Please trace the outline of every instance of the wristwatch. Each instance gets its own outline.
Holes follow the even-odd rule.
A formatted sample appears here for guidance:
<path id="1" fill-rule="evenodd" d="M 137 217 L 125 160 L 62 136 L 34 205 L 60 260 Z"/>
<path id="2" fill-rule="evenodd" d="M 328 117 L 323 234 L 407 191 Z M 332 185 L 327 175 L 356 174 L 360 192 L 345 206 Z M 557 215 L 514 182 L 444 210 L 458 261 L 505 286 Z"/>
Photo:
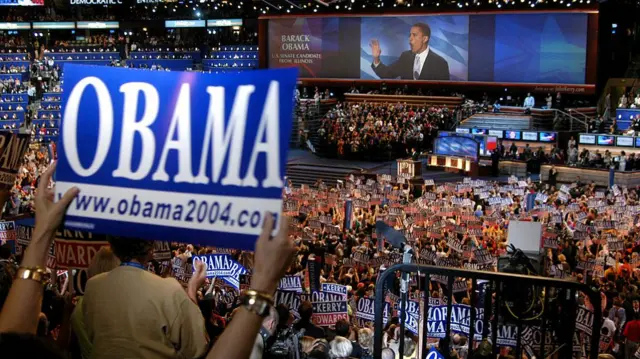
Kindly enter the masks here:
<path id="1" fill-rule="evenodd" d="M 273 304 L 273 301 L 270 296 L 264 294 L 256 291 L 250 290 L 246 290 L 242 295 L 240 299 L 241 303 L 246 309 L 255 314 L 262 317 L 267 317 L 270 313 L 270 309 Z"/>

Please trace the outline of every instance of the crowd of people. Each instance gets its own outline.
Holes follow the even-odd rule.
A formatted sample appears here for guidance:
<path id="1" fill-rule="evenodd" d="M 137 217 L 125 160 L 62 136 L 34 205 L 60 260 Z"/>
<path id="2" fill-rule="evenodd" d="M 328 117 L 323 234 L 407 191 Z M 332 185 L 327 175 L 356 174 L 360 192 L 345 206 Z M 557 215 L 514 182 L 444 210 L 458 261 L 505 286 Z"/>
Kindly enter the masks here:
<path id="1" fill-rule="evenodd" d="M 507 253 L 509 224 L 513 220 L 542 222 L 546 260 L 542 275 L 588 283 L 601 291 L 604 305 L 600 309 L 584 304 L 590 311 L 603 310 L 604 317 L 601 352 L 632 358 L 640 333 L 640 316 L 637 312 L 640 296 L 640 233 L 636 224 L 640 208 L 637 189 L 615 187 L 606 190 L 580 181 L 560 186 L 510 178 L 508 184 L 471 179 L 456 183 L 409 185 L 402 178 L 380 175 L 374 178 L 351 177 L 334 187 L 320 181 L 314 186 L 293 187 L 289 182 L 283 194 L 285 214 L 289 219 L 287 236 L 295 246 L 295 258 L 284 274 L 304 282 L 312 263 L 319 262 L 319 283 L 345 286 L 348 316 L 327 325 L 315 321 L 313 297 L 300 294 L 298 301 L 291 301 L 281 288 L 276 293 L 275 306 L 262 323 L 261 334 L 256 337 L 253 358 L 293 358 L 281 353 L 295 350 L 301 358 L 371 358 L 374 338 L 371 322 L 360 315 L 359 301 L 374 298 L 378 276 L 387 268 L 401 261 L 401 254 L 377 234 L 376 223 L 381 221 L 403 233 L 414 252 L 414 263 L 496 271 L 498 257 Z M 94 257 L 89 276 L 100 280 L 88 280 L 82 300 L 64 302 L 65 284 L 53 267 L 38 322 L 38 335 L 78 357 L 87 357 L 92 347 L 106 356 L 126 350 L 135 353 L 153 352 L 170 358 L 176 341 L 182 341 L 179 349 L 191 357 L 204 355 L 235 318 L 240 302 L 240 289 L 221 280 L 205 280 L 193 289 L 192 256 L 211 253 L 227 253 L 254 275 L 258 253 L 171 242 L 171 254 L 162 260 L 147 261 L 153 243 L 128 239 L 110 241 L 110 250 L 105 248 Z M 147 277 L 134 280 L 118 263 L 131 261 L 133 257 L 160 277 L 175 277 L 198 305 L 174 313 L 181 322 L 183 330 L 161 340 L 151 334 L 160 320 L 145 309 L 154 307 L 152 303 L 164 300 L 123 296 L 112 304 L 109 292 L 126 293 L 140 290 L 141 285 L 152 286 L 142 291 L 152 298 L 165 298 L 164 289 L 152 289 L 155 280 Z M 34 150 L 27 153 L 5 211 L 5 216 L 17 214 L 16 207 L 32 211 L 37 205 L 38 190 L 49 161 L 47 152 Z M 389 316 L 383 341 L 388 358 L 416 358 L 417 335 L 408 332 L 405 338 L 399 338 L 398 312 L 394 310 Z M 446 301 L 448 293 L 447 283 L 433 278 L 428 291 L 413 280 L 409 292 L 426 291 L 434 301 Z M 451 333 L 449 358 L 477 358 L 467 350 L 465 333 Z M 457 304 L 470 305 L 470 284 L 466 283 L 455 291 L 452 300 Z M 3 266 L 9 273 L 21 257 L 10 255 L 3 246 Z M 400 280 L 396 279 L 387 286 L 389 301 L 397 303 Z M 356 208 L 349 214 L 342 203 L 350 199 Z M 0 287 L 0 293 L 8 293 L 6 278 Z M 403 356 L 398 353 L 398 342 L 405 342 Z M 442 342 L 431 337 L 428 344 L 437 347 Z M 313 280 L 301 289 L 309 294 Z M 536 196 L 529 209 L 527 196 Z"/>
<path id="2" fill-rule="evenodd" d="M 421 150 L 430 148 L 431 142 L 439 130 L 447 130 L 451 125 L 455 115 L 454 111 L 445 106 L 417 106 L 398 103 L 367 103 L 357 104 L 339 103 L 324 116 L 318 134 L 320 138 L 320 146 L 324 148 L 327 156 L 348 159 L 366 159 L 375 160 L 405 157 L 410 154 L 411 149 Z"/>

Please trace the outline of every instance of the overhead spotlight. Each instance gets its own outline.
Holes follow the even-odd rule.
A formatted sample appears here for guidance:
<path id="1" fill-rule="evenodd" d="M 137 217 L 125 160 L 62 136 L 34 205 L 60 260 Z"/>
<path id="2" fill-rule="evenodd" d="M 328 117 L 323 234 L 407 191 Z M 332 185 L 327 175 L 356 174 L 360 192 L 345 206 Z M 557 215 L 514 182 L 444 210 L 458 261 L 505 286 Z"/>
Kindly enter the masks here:
<path id="1" fill-rule="evenodd" d="M 530 5 L 533 9 L 535 7 L 535 3 L 531 3 Z"/>
<path id="2" fill-rule="evenodd" d="M 200 17 L 201 15 L 202 14 L 198 11 L 196 14 L 197 17 Z"/>
<path id="3" fill-rule="evenodd" d="M 289 13 L 290 13 L 290 10 L 288 8 L 286 12 Z"/>
<path id="4" fill-rule="evenodd" d="M 570 7 L 571 5 L 571 3 L 567 3 L 567 7 Z"/>
<path id="5" fill-rule="evenodd" d="M 362 8 L 365 8 L 367 6 L 364 4 L 363 3 Z"/>
<path id="6" fill-rule="evenodd" d="M 313 11 L 314 13 L 317 12 L 317 8 L 314 8 Z"/>
<path id="7" fill-rule="evenodd" d="M 439 8 L 440 4 L 441 3 L 436 3 L 436 7 L 437 5 Z"/>
<path id="8" fill-rule="evenodd" d="M 424 3 L 421 3 L 421 7 L 424 7 Z"/>
<path id="9" fill-rule="evenodd" d="M 497 4 L 497 7 L 500 8 L 502 7 L 501 4 Z"/>

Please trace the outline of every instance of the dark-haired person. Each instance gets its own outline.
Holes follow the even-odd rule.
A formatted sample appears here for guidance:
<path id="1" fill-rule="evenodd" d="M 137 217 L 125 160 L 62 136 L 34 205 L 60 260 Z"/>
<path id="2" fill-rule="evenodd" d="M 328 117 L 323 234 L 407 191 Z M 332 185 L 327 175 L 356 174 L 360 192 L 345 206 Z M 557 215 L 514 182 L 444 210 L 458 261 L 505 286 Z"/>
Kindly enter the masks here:
<path id="1" fill-rule="evenodd" d="M 325 333 L 323 329 L 313 324 L 311 319 L 313 312 L 312 302 L 305 301 L 300 304 L 299 310 L 300 320 L 294 324 L 294 329 L 297 331 L 305 330 L 304 335 L 319 339 L 325 338 Z"/>
<path id="2" fill-rule="evenodd" d="M 339 320 L 335 325 L 335 330 L 336 336 L 344 337 L 351 340 L 352 345 L 352 349 L 350 357 L 355 358 L 361 358 L 363 353 L 363 349 L 361 345 L 357 341 L 355 336 L 352 336 L 352 333 L 349 322 L 345 320 Z"/>
<path id="3" fill-rule="evenodd" d="M 174 358 L 179 357 L 192 358 L 204 356 L 208 348 L 208 341 L 203 317 L 197 304 L 196 293 L 204 275 L 202 266 L 198 265 L 189 283 L 186 293 L 179 282 L 173 278 L 162 278 L 146 270 L 145 266 L 152 257 L 153 251 L 153 242 L 128 238 L 111 237 L 109 241 L 114 254 L 122 261 L 119 266 L 109 272 L 96 275 L 87 282 L 82 309 L 88 336 L 93 345 L 92 358 L 132 357 L 145 358 Z"/>
<path id="4" fill-rule="evenodd" d="M 410 51 L 403 51 L 397 61 L 390 65 L 386 65 L 381 62 L 380 58 L 382 51 L 378 39 L 371 39 L 370 45 L 373 58 L 372 69 L 380 78 L 398 78 L 410 80 L 437 80 L 446 81 L 450 80 L 450 75 L 448 63 L 445 59 L 437 54 L 430 48 L 429 44 L 431 36 L 431 30 L 428 24 L 424 23 L 416 23 L 411 28 L 409 38 Z"/>

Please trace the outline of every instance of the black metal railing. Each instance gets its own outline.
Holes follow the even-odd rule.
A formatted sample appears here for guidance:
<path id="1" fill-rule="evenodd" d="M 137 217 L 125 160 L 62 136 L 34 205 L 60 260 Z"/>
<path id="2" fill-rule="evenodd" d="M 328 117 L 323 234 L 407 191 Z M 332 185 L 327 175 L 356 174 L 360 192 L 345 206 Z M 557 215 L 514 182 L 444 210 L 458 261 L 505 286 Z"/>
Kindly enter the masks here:
<path id="1" fill-rule="evenodd" d="M 468 339 L 468 358 L 472 358 L 474 350 L 485 350 L 486 355 L 495 358 L 502 346 L 515 347 L 515 358 L 522 358 L 523 353 L 535 358 L 565 358 L 584 357 L 594 359 L 598 357 L 602 317 L 600 292 L 587 285 L 571 281 L 515 274 L 470 270 L 458 268 L 410 264 L 397 264 L 382 272 L 377 281 L 375 299 L 374 346 L 374 358 L 380 359 L 383 346 L 383 311 L 388 282 L 391 276 L 404 275 L 417 275 L 417 290 L 424 294 L 420 313 L 422 345 L 422 359 L 429 349 L 427 337 L 434 338 L 434 326 L 430 309 L 430 286 L 436 278 L 444 284 L 446 276 L 445 305 L 440 304 L 438 313 L 446 317 L 446 327 L 443 338 L 440 332 L 439 352 L 449 354 L 452 329 L 452 311 L 455 306 L 466 311 L 457 310 L 457 327 L 468 318 L 468 332 L 463 331 Z M 399 316 L 400 333 L 398 351 L 403 355 L 407 314 L 406 305 L 407 294 L 401 293 Z M 467 290 L 470 306 L 454 304 L 454 283 L 462 283 L 461 277 L 467 283 L 471 281 L 470 290 Z M 587 299 L 594 311 L 589 310 Z M 461 313 L 468 316 L 460 319 Z M 480 281 L 483 287 L 480 291 Z"/>

